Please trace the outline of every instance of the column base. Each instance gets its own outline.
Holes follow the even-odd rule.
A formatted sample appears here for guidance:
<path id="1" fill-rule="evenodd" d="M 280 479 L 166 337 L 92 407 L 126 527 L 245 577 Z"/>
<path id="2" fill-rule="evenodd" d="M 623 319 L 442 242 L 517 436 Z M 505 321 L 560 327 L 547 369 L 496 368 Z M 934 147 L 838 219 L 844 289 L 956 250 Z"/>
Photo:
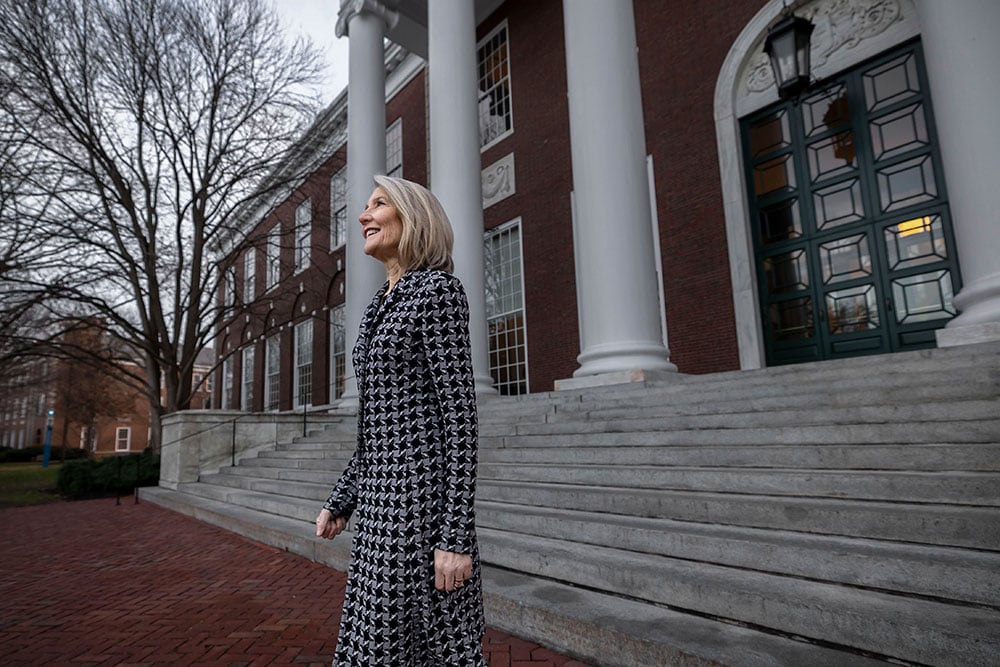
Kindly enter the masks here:
<path id="1" fill-rule="evenodd" d="M 682 377 L 686 375 L 676 371 L 664 370 L 651 370 L 638 368 L 629 370 L 609 372 L 570 378 L 554 381 L 554 391 L 570 390 L 593 387 L 640 382 L 670 380 Z"/>
<path id="2" fill-rule="evenodd" d="M 936 334 L 937 344 L 939 348 L 1000 341 L 1000 322 L 985 322 L 956 327 L 950 326 L 937 330 Z"/>

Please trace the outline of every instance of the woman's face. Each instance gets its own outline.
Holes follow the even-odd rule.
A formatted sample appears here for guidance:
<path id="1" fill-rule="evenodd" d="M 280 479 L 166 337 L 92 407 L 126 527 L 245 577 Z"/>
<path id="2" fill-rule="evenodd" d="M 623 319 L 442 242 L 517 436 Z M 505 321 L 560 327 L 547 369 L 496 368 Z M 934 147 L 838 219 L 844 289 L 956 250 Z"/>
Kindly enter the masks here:
<path id="1" fill-rule="evenodd" d="M 403 225 L 396 210 L 390 203 L 385 193 L 380 187 L 376 187 L 359 219 L 364 240 L 364 253 L 384 262 L 398 258 L 398 249 L 403 230 Z"/>

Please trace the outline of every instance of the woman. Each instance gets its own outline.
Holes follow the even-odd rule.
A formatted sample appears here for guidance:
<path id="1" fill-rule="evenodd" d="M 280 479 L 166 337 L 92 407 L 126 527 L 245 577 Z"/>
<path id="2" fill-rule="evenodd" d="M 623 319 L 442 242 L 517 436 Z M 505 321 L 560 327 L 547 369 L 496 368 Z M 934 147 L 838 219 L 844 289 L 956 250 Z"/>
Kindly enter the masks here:
<path id="1" fill-rule="evenodd" d="M 356 512 L 356 529 L 335 662 L 339 667 L 382 665 L 423 667 L 486 666 L 481 650 L 484 628 L 478 551 L 473 508 L 477 454 L 477 414 L 468 327 L 468 306 L 461 282 L 451 274 L 453 235 L 446 215 L 437 199 L 422 186 L 401 179 L 375 176 L 377 186 L 360 217 L 365 253 L 384 263 L 388 279 L 365 311 L 353 355 L 359 395 L 357 449 L 318 517 L 316 535 L 330 540 L 343 530 L 350 515 Z"/>

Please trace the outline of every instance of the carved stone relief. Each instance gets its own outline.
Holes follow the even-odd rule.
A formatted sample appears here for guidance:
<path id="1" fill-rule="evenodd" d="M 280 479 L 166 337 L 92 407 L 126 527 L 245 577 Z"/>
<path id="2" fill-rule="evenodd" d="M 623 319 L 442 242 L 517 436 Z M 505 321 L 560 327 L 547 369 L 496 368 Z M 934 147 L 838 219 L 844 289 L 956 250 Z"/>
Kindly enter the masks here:
<path id="1" fill-rule="evenodd" d="M 514 153 L 510 153 L 482 170 L 482 182 L 483 204 L 484 209 L 510 196 L 515 193 Z"/>
<path id="2" fill-rule="evenodd" d="M 897 22 L 904 20 L 904 3 L 899 0 L 822 0 L 796 10 L 796 14 L 810 20 L 815 26 L 811 41 L 811 64 L 814 71 L 821 68 L 840 51 L 854 49 L 866 40 L 884 33 Z M 750 60 L 746 76 L 746 90 L 751 93 L 763 92 L 774 86 L 773 74 L 768 57 L 763 51 L 763 39 Z"/>

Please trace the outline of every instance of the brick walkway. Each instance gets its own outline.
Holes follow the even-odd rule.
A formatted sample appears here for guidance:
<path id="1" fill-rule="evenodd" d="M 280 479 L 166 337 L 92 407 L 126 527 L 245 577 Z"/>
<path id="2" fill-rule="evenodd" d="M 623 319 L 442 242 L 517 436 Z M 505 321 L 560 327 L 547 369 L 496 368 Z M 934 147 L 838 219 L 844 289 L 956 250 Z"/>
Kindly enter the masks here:
<path id="1" fill-rule="evenodd" d="M 216 665 L 230 667 L 253 665 L 330 665 L 335 648 L 345 580 L 342 573 L 144 502 L 134 506 L 131 496 L 116 507 L 114 498 L 0 510 L 0 662 L 4 665 L 130 665 Z M 579 662 L 489 628 L 484 644 L 489 667 L 585 667 Z"/>

